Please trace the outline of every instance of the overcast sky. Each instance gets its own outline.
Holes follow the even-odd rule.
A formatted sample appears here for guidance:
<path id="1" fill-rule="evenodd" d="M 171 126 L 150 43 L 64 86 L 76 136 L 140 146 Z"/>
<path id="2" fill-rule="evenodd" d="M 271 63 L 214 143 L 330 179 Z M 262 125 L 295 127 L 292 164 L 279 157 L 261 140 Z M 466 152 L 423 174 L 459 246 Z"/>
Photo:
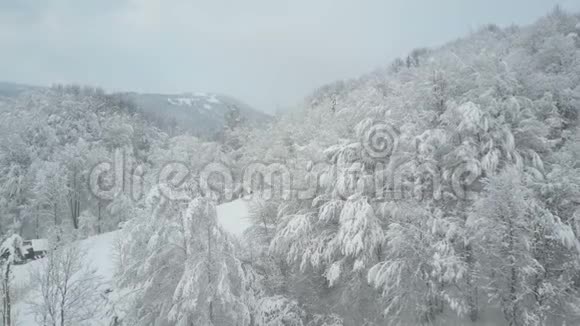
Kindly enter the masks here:
<path id="1" fill-rule="evenodd" d="M 567 10 L 580 12 L 580 0 L 489 0 L 485 1 L 441 0 L 209 0 L 0 0 L 0 80 L 46 85 L 56 82 L 74 82 L 101 86 L 110 91 L 125 90 L 169 93 L 203 91 L 225 93 L 236 97 L 261 110 L 270 111 L 294 104 L 315 88 L 333 80 L 354 77 L 383 65 L 417 47 L 438 45 L 464 35 L 487 23 L 503 25 L 531 23 L 559 3 Z"/>

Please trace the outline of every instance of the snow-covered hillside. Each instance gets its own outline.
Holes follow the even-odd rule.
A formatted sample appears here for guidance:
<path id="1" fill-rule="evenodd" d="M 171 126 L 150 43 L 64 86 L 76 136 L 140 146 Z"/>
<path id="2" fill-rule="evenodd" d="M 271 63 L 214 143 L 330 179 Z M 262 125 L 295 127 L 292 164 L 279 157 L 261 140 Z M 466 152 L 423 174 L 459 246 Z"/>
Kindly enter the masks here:
<path id="1" fill-rule="evenodd" d="M 215 94 L 198 93 L 194 93 L 188 96 L 186 94 L 182 97 L 174 97 L 176 98 L 169 97 L 167 100 L 169 104 L 181 106 L 198 107 L 202 107 L 206 109 L 211 109 L 213 105 L 222 103 Z"/>
<path id="2" fill-rule="evenodd" d="M 80 246 L 86 253 L 85 261 L 97 270 L 97 274 L 101 277 L 104 284 L 102 288 L 104 297 L 106 297 L 105 290 L 112 288 L 112 281 L 114 273 L 115 255 L 115 247 L 116 241 L 121 234 L 121 230 L 114 231 L 102 234 L 80 241 Z M 223 204 L 217 207 L 218 220 L 224 229 L 230 233 L 237 236 L 241 235 L 246 228 L 249 227 L 248 212 L 248 201 L 241 199 Z M 30 279 L 30 274 L 35 268 L 39 268 L 43 260 L 37 260 L 24 265 L 17 265 L 14 269 L 14 285 L 18 288 L 28 288 L 28 293 L 30 293 Z M 29 303 L 31 299 L 29 295 L 17 302 L 15 306 L 17 317 L 17 325 L 22 326 L 36 326 L 41 324 L 36 322 L 33 315 L 30 311 Z M 98 318 L 92 321 L 91 325 L 99 326 L 104 325 L 109 325 L 109 321 L 105 314 L 110 307 L 104 306 Z"/>
<path id="3" fill-rule="evenodd" d="M 200 92 L 192 92 L 194 93 L 170 94 L 150 94 L 128 93 L 128 97 L 132 99 L 137 105 L 140 111 L 144 112 L 150 119 L 156 121 L 164 129 L 169 129 L 177 127 L 183 130 L 191 132 L 198 135 L 212 135 L 223 128 L 226 114 L 234 108 L 239 110 L 240 122 L 248 126 L 258 126 L 262 125 L 270 120 L 269 116 L 232 97 L 220 94 Z"/>
<path id="4" fill-rule="evenodd" d="M 107 93 L 99 88 L 64 85 L 34 90 L 0 83 L 0 162 L 0 326 L 145 326 L 261 326 L 508 325 L 513 326 L 580 325 L 580 90 L 580 16 L 556 8 L 529 27 L 485 25 L 462 38 L 433 48 L 418 48 L 363 76 L 322 86 L 295 109 L 270 118 L 221 93 Z M 166 89 L 191 86 L 247 93 L 257 75 L 239 75 L 249 82 L 245 87 L 217 87 L 209 80 L 178 87 L 181 76 L 165 76 L 159 85 Z M 255 89 L 256 94 L 278 97 L 277 86 L 294 93 L 288 83 L 275 82 L 269 87 Z M 253 197 L 216 206 L 214 200 L 236 193 Z M 46 250 L 27 239 L 48 238 Z M 230 73 L 217 81 L 231 82 L 233 69 L 218 69 Z M 159 82 L 152 78 L 142 89 L 149 89 Z"/>
<path id="5" fill-rule="evenodd" d="M 137 110 L 142 112 L 148 120 L 154 122 L 157 126 L 166 131 L 177 128 L 199 136 L 212 136 L 223 129 L 225 121 L 224 116 L 230 109 L 235 108 L 239 110 L 241 122 L 245 125 L 255 127 L 263 125 L 272 120 L 270 116 L 233 97 L 221 94 L 201 92 L 192 92 L 177 94 L 146 94 L 130 92 L 117 95 L 131 100 L 135 105 Z M 13 100 L 22 95 L 32 91 L 42 91 L 47 89 L 42 87 L 4 82 L 0 82 L 0 104 Z"/>

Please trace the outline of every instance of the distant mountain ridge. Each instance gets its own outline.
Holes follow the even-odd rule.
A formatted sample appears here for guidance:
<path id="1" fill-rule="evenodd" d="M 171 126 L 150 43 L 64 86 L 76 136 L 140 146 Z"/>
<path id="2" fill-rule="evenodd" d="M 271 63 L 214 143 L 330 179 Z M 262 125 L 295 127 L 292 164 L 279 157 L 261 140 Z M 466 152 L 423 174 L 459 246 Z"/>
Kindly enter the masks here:
<path id="1" fill-rule="evenodd" d="M 0 80 L 0 98 L 5 97 L 15 97 L 26 91 L 43 88 L 41 87 L 33 86 L 29 85 L 16 83 L 6 82 L 1 82 Z"/>
<path id="2" fill-rule="evenodd" d="M 258 126 L 266 123 L 271 120 L 270 116 L 254 109 L 248 105 L 232 97 L 220 94 L 195 92 L 196 93 L 168 94 L 155 94 L 127 93 L 128 97 L 147 115 L 154 120 L 160 120 L 159 123 L 165 126 L 165 129 L 171 129 L 178 128 L 184 131 L 188 131 L 201 136 L 212 136 L 216 133 L 221 131 L 226 122 L 225 119 L 226 114 L 232 110 L 239 110 L 240 124 L 247 126 Z"/>
<path id="3" fill-rule="evenodd" d="M 136 104 L 138 110 L 158 126 L 170 133 L 185 132 L 202 137 L 212 137 L 224 129 L 225 117 L 228 112 L 235 110 L 239 112 L 240 124 L 246 126 L 259 126 L 269 122 L 272 118 L 268 115 L 253 108 L 239 100 L 229 96 L 220 94 L 196 92 L 176 94 L 163 94 L 128 92 L 121 92 L 129 99 Z M 0 102 L 20 95 L 25 92 L 45 88 L 31 85 L 7 82 L 0 82 Z"/>

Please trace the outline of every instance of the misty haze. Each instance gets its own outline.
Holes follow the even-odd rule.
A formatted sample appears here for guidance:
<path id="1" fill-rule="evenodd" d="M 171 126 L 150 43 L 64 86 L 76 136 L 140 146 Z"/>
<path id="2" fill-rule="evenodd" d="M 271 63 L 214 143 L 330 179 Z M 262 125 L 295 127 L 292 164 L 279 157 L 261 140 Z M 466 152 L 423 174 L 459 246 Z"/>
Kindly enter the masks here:
<path id="1" fill-rule="evenodd" d="M 462 1 L 392 0 L 203 1 L 199 0 L 13 0 L 0 4 L 0 326 L 376 326 L 405 325 L 476 326 L 580 326 L 580 2 L 567 0 Z"/>

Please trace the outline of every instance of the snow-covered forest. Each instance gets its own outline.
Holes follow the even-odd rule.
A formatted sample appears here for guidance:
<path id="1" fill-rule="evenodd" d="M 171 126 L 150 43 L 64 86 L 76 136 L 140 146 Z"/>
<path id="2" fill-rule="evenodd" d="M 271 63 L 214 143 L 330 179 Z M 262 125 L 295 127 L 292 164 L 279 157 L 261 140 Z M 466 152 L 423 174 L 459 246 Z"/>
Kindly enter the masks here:
<path id="1" fill-rule="evenodd" d="M 0 96 L 0 277 L 2 326 L 66 325 L 165 326 L 353 326 L 412 325 L 579 325 L 580 317 L 580 16 L 557 8 L 531 25 L 504 27 L 488 25 L 454 41 L 435 48 L 420 48 L 361 77 L 329 84 L 311 92 L 301 104 L 261 124 L 251 124 L 236 105 L 228 105 L 221 131 L 196 137 L 188 130 L 169 129 L 139 107 L 130 95 L 75 85 L 32 88 Z M 42 251 L 32 239 L 44 239 L 48 244 Z"/>

